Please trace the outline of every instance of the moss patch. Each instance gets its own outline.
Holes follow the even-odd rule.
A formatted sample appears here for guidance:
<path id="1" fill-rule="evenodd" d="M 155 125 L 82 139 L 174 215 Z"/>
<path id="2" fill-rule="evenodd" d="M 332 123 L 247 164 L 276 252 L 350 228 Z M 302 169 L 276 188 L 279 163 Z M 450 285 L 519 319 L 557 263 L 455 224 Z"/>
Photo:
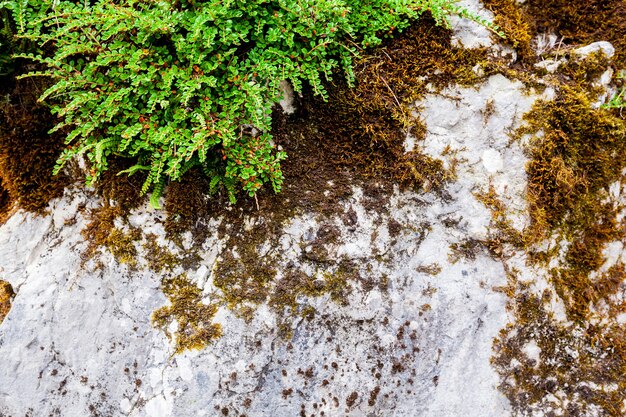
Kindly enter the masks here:
<path id="1" fill-rule="evenodd" d="M 468 50 L 451 46 L 451 33 L 424 18 L 397 38 L 369 54 L 356 64 L 355 73 L 357 80 L 355 88 L 349 88 L 341 83 L 329 86 L 329 103 L 323 103 L 317 99 L 308 100 L 315 109 L 307 108 L 317 129 L 321 152 L 338 168 L 354 170 L 364 178 L 384 178 L 402 186 L 417 189 L 437 189 L 454 176 L 444 170 L 441 162 L 419 152 L 419 143 L 426 133 L 426 127 L 421 121 L 413 116 L 411 106 L 425 94 L 427 83 L 442 88 L 454 82 L 463 85 L 473 85 L 482 80 L 491 69 L 486 63 L 486 50 Z M 403 146 L 407 131 L 417 139 L 418 149 L 407 153 Z M 477 66 L 483 67 L 483 74 L 479 75 L 472 69 Z"/>
<path id="2" fill-rule="evenodd" d="M 90 221 L 82 233 L 89 245 L 83 256 L 85 261 L 93 257 L 97 252 L 98 248 L 105 247 L 112 253 L 118 262 L 125 263 L 134 268 L 137 264 L 137 250 L 134 243 L 141 238 L 141 233 L 138 229 L 131 227 L 126 220 L 130 210 L 139 207 L 145 199 L 140 194 L 142 180 L 141 176 L 125 177 L 118 177 L 112 173 L 117 172 L 130 164 L 130 161 L 119 159 L 113 159 L 110 165 L 112 169 L 104 173 L 98 184 L 97 190 L 102 201 L 102 206 L 92 210 L 90 214 Z M 116 226 L 116 220 L 127 225 L 127 230 L 123 231 Z"/>
<path id="3" fill-rule="evenodd" d="M 316 239 L 303 246 L 300 262 L 311 266 L 316 272 L 311 275 L 288 265 L 282 268 L 280 275 L 277 270 L 282 260 L 279 251 L 282 229 L 273 222 L 257 218 L 255 224 L 251 229 L 237 233 L 229 232 L 230 240 L 234 245 L 227 244 L 215 269 L 213 284 L 220 290 L 218 296 L 222 303 L 246 320 L 251 320 L 256 309 L 260 304 L 267 303 L 277 316 L 280 332 L 284 337 L 289 337 L 294 319 L 302 317 L 311 318 L 316 313 L 305 300 L 311 297 L 318 297 L 328 294 L 334 302 L 343 303 L 350 287 L 350 282 L 357 282 L 359 277 L 358 271 L 347 261 L 330 254 L 326 247 L 333 244 L 338 237 L 337 230 L 329 226 L 322 226 L 317 233 Z"/>
<path id="4" fill-rule="evenodd" d="M 511 305 L 517 322 L 502 330 L 494 346 L 495 354 L 493 362 L 504 377 L 500 388 L 510 400 L 516 415 L 532 415 L 537 412 L 554 416 L 583 416 L 592 415 L 618 417 L 624 416 L 624 399 L 626 395 L 626 329 L 622 324 L 596 325 L 562 324 L 545 308 L 545 300 L 521 289 Z M 537 353 L 537 358 L 528 354 L 530 345 Z M 549 299 L 550 295 L 546 293 L 544 298 Z"/>
<path id="5" fill-rule="evenodd" d="M 494 13 L 495 17 L 494 23 L 502 29 L 506 36 L 505 42 L 515 49 L 522 60 L 532 62 L 534 59 L 534 52 L 531 46 L 533 21 L 523 11 L 515 0 L 483 0 L 483 4 Z"/>
<path id="6" fill-rule="evenodd" d="M 164 331 L 169 338 L 175 337 L 175 354 L 191 349 L 200 349 L 222 335 L 221 326 L 212 322 L 217 310 L 215 305 L 202 303 L 202 291 L 196 286 L 183 274 L 172 278 L 167 278 L 162 281 L 162 290 L 170 302 L 170 306 L 161 307 L 153 313 L 152 318 L 153 322 Z M 177 324 L 177 328 L 174 333 L 170 332 L 169 327 L 174 320 Z"/>
<path id="7" fill-rule="evenodd" d="M 65 186 L 71 182 L 63 173 L 53 177 L 52 171 L 56 161 L 63 148 L 63 134 L 59 132 L 52 135 L 47 133 L 54 125 L 55 121 L 48 108 L 37 103 L 37 98 L 46 87 L 38 81 L 31 79 L 14 81 L 10 79 L 0 87 L 0 94 L 3 98 L 0 104 L 0 218 L 16 202 L 21 209 L 41 214 L 47 207 L 49 200 L 62 195 Z"/>
<path id="8" fill-rule="evenodd" d="M 624 230 L 617 218 L 619 210 L 607 197 L 610 185 L 623 179 L 622 171 L 626 168 L 626 162 L 621 156 L 626 155 L 626 124 L 607 110 L 591 108 L 589 99 L 585 93 L 576 87 L 563 86 L 553 102 L 539 102 L 526 118 L 528 124 L 519 134 L 532 133 L 529 163 L 527 167 L 528 181 L 528 198 L 532 225 L 527 235 L 543 240 L 558 230 L 558 235 L 570 243 L 562 266 L 552 274 L 559 294 L 565 301 L 571 319 L 585 319 L 591 301 L 604 295 L 581 290 L 592 286 L 590 273 L 598 269 L 604 261 L 602 251 L 607 243 L 624 237 Z"/>
<path id="9" fill-rule="evenodd" d="M 0 279 L 0 325 L 4 319 L 7 315 L 11 307 L 11 303 L 12 299 L 15 295 L 12 286 L 6 281 Z"/>
<path id="10" fill-rule="evenodd" d="M 616 48 L 616 56 L 615 63 L 620 68 L 626 68 L 626 0 L 598 0 L 580 1 L 558 0 L 545 1 L 541 0 L 526 0 L 521 7 L 534 22 L 533 29 L 535 33 L 543 33 L 553 31 L 559 36 L 563 38 L 564 45 L 583 45 L 602 40 L 610 41 Z"/>
<path id="11" fill-rule="evenodd" d="M 172 272 L 178 266 L 182 267 L 184 270 L 196 268 L 201 260 L 200 256 L 194 251 L 189 251 L 179 255 L 172 252 L 167 248 L 157 243 L 157 236 L 153 234 L 148 234 L 144 236 L 146 241 L 142 246 L 144 249 L 144 255 L 150 269 L 158 273 L 165 272 Z"/>
<path id="12" fill-rule="evenodd" d="M 0 224 L 2 224 L 6 218 L 6 217 L 12 206 L 12 202 L 9 194 L 7 190 L 5 190 L 2 183 L 2 179 L 0 177 Z"/>
<path id="13" fill-rule="evenodd" d="M 524 232 L 517 247 L 525 250 L 533 267 L 545 273 L 557 296 L 547 289 L 538 297 L 527 286 L 517 283 L 514 270 L 509 272 L 509 285 L 504 291 L 512 298 L 509 306 L 515 319 L 496 339 L 493 362 L 502 378 L 501 388 L 513 405 L 516 415 L 533 415 L 536 411 L 555 416 L 595 415 L 606 416 L 623 416 L 625 411 L 623 400 L 626 394 L 626 346 L 623 342 L 626 328 L 617 317 L 626 312 L 620 293 L 626 274 L 626 268 L 620 261 L 606 269 L 603 251 L 610 242 L 625 240 L 626 223 L 619 216 L 625 205 L 611 195 L 610 187 L 622 187 L 626 165 L 626 122 L 612 111 L 590 107 L 599 93 L 592 83 L 607 68 L 608 60 L 597 53 L 582 61 L 571 60 L 552 77 L 558 84 L 554 100 L 537 102 L 524 119 L 526 123 L 514 136 L 528 138 L 527 195 L 531 224 Z M 502 208 L 490 191 L 478 197 L 491 209 L 495 219 L 501 218 Z M 558 321 L 547 307 L 556 301 L 563 303 L 568 321 Z"/>

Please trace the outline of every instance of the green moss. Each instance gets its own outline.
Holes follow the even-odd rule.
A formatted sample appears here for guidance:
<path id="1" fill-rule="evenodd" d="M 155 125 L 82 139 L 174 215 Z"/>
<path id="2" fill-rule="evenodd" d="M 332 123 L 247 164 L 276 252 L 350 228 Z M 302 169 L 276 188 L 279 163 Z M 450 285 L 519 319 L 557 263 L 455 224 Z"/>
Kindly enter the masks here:
<path id="1" fill-rule="evenodd" d="M 169 338 L 175 337 L 175 354 L 191 349 L 201 349 L 214 340 L 220 337 L 222 333 L 221 326 L 212 322 L 217 310 L 217 306 L 213 304 L 203 304 L 202 299 L 202 291 L 196 286 L 183 274 L 172 278 L 167 278 L 162 281 L 162 290 L 170 302 L 171 306 L 164 306 L 153 312 L 152 319 L 154 324 L 165 332 Z M 177 328 L 174 334 L 170 333 L 169 326 L 173 321 L 177 322 Z"/>

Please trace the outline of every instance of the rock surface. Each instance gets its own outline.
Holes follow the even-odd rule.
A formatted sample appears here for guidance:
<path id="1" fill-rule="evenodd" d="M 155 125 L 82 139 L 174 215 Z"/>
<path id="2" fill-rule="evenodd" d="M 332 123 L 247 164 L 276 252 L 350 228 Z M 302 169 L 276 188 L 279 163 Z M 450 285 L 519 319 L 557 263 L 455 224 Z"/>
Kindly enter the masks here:
<path id="1" fill-rule="evenodd" d="M 283 228 L 280 264 L 308 268 L 301 260 L 313 235 L 329 223 L 339 231 L 337 243 L 325 245 L 331 256 L 357 261 L 362 276 L 368 275 L 377 283 L 386 278 L 386 288 L 355 286 L 342 305 L 325 296 L 308 300 L 317 312 L 313 319 L 294 322 L 292 339 L 278 338 L 276 315 L 262 305 L 248 324 L 226 309 L 219 310 L 216 320 L 221 323 L 225 335 L 207 348 L 174 356 L 169 340 L 149 322 L 152 311 L 167 303 L 159 287 L 162 275 L 147 271 L 132 271 L 105 252 L 100 269 L 81 268 L 81 255 L 86 245 L 80 233 L 86 222 L 79 208 L 96 202 L 76 190 L 54 204 L 51 215 L 39 218 L 19 212 L 0 229 L 0 256 L 3 276 L 14 286 L 17 296 L 0 332 L 0 353 L 4 365 L 0 374 L 0 410 L 7 415 L 96 415 L 160 416 L 229 414 L 292 416 L 304 409 L 307 415 L 324 411 L 326 415 L 387 415 L 391 412 L 398 416 L 506 416 L 509 404 L 496 388 L 499 379 L 489 363 L 492 340 L 507 322 L 506 297 L 496 288 L 507 284 L 503 265 L 480 249 L 468 256 L 457 255 L 450 247 L 486 237 L 492 215 L 473 194 L 492 183 L 523 209 L 524 157 L 519 147 L 508 145 L 507 133 L 534 101 L 523 94 L 521 84 L 497 75 L 477 89 L 461 88 L 430 95 L 419 104 L 429 131 L 423 149 L 438 157 L 447 146 L 456 157 L 458 178 L 440 194 L 395 193 L 382 207 L 367 208 L 367 196 L 358 188 L 345 207 L 345 213 L 356 213 L 353 223 L 313 214 L 299 215 Z M 208 293 L 214 290 L 211 274 L 222 242 L 213 236 L 204 243 L 200 266 L 187 274 Z M 145 209 L 134 214 L 134 222 L 149 226 L 153 234 L 164 235 L 158 213 Z M 480 111 L 488 105 L 494 110 L 487 118 Z"/>
<path id="2" fill-rule="evenodd" d="M 493 341 L 510 319 L 503 287 L 507 285 L 507 271 L 513 266 L 539 290 L 547 285 L 527 268 L 523 254 L 501 261 L 481 243 L 489 239 L 494 215 L 479 196 L 491 189 L 501 197 L 512 227 L 520 232 L 528 223 L 525 190 L 526 184 L 524 142 L 512 142 L 508 134 L 521 124 L 521 118 L 538 98 L 550 98 L 550 87 L 541 95 L 524 90 L 522 83 L 497 74 L 473 88 L 455 86 L 426 95 L 414 108 L 428 129 L 423 142 L 408 135 L 405 150 L 417 149 L 444 162 L 445 168 L 457 175 L 442 190 L 418 193 L 397 190 L 380 200 L 366 189 L 357 187 L 336 213 L 302 213 L 282 224 L 277 239 L 260 240 L 258 257 L 271 257 L 277 272 L 275 283 L 297 270 L 315 283 L 343 275 L 341 265 L 351 265 L 342 296 L 298 294 L 298 310 L 288 322 L 289 336 L 280 331 L 285 318 L 267 302 L 260 303 L 248 320 L 221 304 L 213 321 L 220 324 L 224 335 L 203 349 L 175 354 L 174 341 L 151 323 L 152 312 L 169 303 L 161 288 L 163 277 L 184 273 L 201 290 L 206 304 L 221 296 L 215 277 L 228 249 L 244 252 L 243 240 L 230 249 L 217 231 L 224 218 L 206 219 L 213 231 L 197 249 L 198 262 L 185 270 L 179 265 L 168 273 L 152 271 L 142 244 L 149 239 L 180 253 L 165 237 L 162 214 L 147 207 L 134 211 L 125 226 L 140 228 L 138 269 L 120 263 L 106 250 L 92 260 L 83 259 L 88 244 L 80 234 L 87 224 L 86 213 L 101 203 L 88 192 L 68 189 L 64 197 L 52 202 L 49 215 L 38 217 L 20 211 L 0 227 L 0 278 L 10 283 L 16 294 L 6 319 L 0 324 L 0 416 L 288 416 L 349 416 L 500 417 L 513 414 L 512 406 L 498 388 L 501 379 L 491 364 Z M 492 45 L 487 32 L 472 24 L 454 22 L 456 39 L 467 46 Z M 542 355 L 537 343 L 523 346 L 529 359 Z M 250 231 L 264 218 L 250 214 L 246 219 Z M 464 2 L 486 16 L 491 17 L 474 2 Z M 554 313 L 563 308 L 555 302 Z M 177 331 L 175 322 L 167 330 Z"/>

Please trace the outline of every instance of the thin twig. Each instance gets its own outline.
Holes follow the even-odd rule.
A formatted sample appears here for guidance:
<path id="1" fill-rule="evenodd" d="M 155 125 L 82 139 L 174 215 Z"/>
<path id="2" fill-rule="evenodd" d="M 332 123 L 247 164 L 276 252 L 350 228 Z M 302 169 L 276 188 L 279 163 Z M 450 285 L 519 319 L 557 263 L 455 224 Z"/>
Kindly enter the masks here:
<path id="1" fill-rule="evenodd" d="M 394 92 L 386 81 L 382 76 L 379 76 L 379 77 L 384 83 L 389 90 L 393 96 L 396 102 L 398 107 L 401 108 L 401 105 L 397 97 Z"/>

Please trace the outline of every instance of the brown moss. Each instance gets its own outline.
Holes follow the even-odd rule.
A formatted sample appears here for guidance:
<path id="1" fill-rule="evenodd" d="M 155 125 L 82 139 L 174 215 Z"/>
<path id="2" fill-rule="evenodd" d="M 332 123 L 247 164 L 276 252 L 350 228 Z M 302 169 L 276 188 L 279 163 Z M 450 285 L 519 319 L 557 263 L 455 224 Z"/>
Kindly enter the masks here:
<path id="1" fill-rule="evenodd" d="M 209 231 L 206 224 L 203 220 L 209 218 L 211 214 L 219 212 L 219 207 L 228 204 L 226 196 L 208 196 L 209 180 L 199 169 L 194 169 L 189 172 L 179 181 L 170 183 L 166 189 L 164 207 L 167 214 L 164 226 L 168 238 L 179 243 L 181 235 L 187 231 L 191 232 L 194 240 L 201 240 Z"/>
<path id="2" fill-rule="evenodd" d="M 142 246 L 144 250 L 144 256 L 148 263 L 148 267 L 152 270 L 159 273 L 165 271 L 172 272 L 176 266 L 181 265 L 185 269 L 189 269 L 199 261 L 198 256 L 194 250 L 184 256 L 178 256 L 157 243 L 157 236 L 153 234 L 147 234 L 145 237 L 145 242 Z"/>
<path id="3" fill-rule="evenodd" d="M 596 51 L 582 59 L 575 55 L 571 57 L 563 64 L 559 68 L 558 72 L 574 82 L 578 87 L 583 88 L 585 92 L 590 98 L 594 99 L 594 96 L 603 92 L 603 89 L 593 85 L 612 64 L 612 59 L 608 58 L 602 51 Z M 563 52 L 567 59 L 568 52 Z"/>
<path id="4" fill-rule="evenodd" d="M 449 256 L 449 260 L 451 263 L 455 263 L 462 259 L 466 259 L 471 261 L 475 260 L 477 255 L 484 247 L 484 242 L 477 239 L 472 238 L 468 238 L 460 242 L 454 243 L 450 245 L 451 252 Z"/>
<path id="5" fill-rule="evenodd" d="M 355 88 L 348 88 L 340 82 L 329 86 L 329 100 L 326 104 L 316 99 L 310 100 L 315 109 L 310 112 L 321 136 L 325 138 L 340 137 L 340 141 L 319 141 L 325 156 L 339 168 L 354 170 L 364 178 L 384 178 L 406 187 L 436 189 L 453 176 L 444 170 L 441 161 L 435 160 L 419 152 L 419 142 L 427 132 L 424 123 L 413 116 L 411 106 L 424 94 L 427 82 L 442 87 L 454 82 L 464 85 L 471 85 L 483 79 L 471 69 L 487 58 L 483 50 L 468 50 L 452 47 L 450 43 L 450 32 L 424 19 L 390 42 L 363 58 L 355 65 L 356 84 Z M 417 138 L 418 150 L 406 153 L 403 144 L 408 131 Z"/>
<path id="6" fill-rule="evenodd" d="M 142 180 L 140 176 L 127 177 L 123 176 L 118 177 L 115 173 L 127 168 L 131 163 L 128 159 L 112 159 L 109 165 L 110 170 L 105 172 L 99 180 L 97 190 L 102 202 L 102 206 L 94 209 L 89 213 L 90 221 L 81 233 L 89 245 L 83 255 L 84 262 L 96 254 L 99 247 L 106 247 L 115 257 L 118 262 L 126 263 L 133 268 L 137 265 L 136 257 L 137 251 L 134 243 L 142 238 L 140 230 L 129 225 L 126 219 L 131 210 L 140 206 L 146 200 L 140 194 Z M 127 232 L 120 230 L 116 225 L 116 221 L 127 225 Z"/>
<path id="7" fill-rule="evenodd" d="M 618 212 L 613 203 L 606 201 L 608 187 L 613 183 L 621 180 L 626 163 L 619 155 L 626 155 L 626 124 L 605 109 L 591 109 L 589 98 L 583 91 L 572 86 L 563 86 L 556 99 L 551 102 L 538 102 L 526 118 L 527 126 L 519 134 L 534 134 L 531 140 L 530 161 L 527 166 L 529 207 L 532 223 L 526 234 L 532 242 L 547 238 L 555 232 L 570 243 L 563 264 L 552 274 L 558 294 L 563 297 L 570 316 L 576 319 L 585 317 L 593 297 L 585 289 L 590 288 L 589 274 L 600 267 L 603 261 L 602 250 L 608 242 L 622 238 L 624 234 L 622 227 L 617 221 Z"/>
<path id="8" fill-rule="evenodd" d="M 212 322 L 217 310 L 217 306 L 213 304 L 203 304 L 202 299 L 202 291 L 196 286 L 184 275 L 162 280 L 162 290 L 172 305 L 162 307 L 153 312 L 152 319 L 154 324 L 165 332 L 167 336 L 171 338 L 175 335 L 175 354 L 191 349 L 201 349 L 214 340 L 220 337 L 222 332 L 220 325 Z M 174 320 L 179 324 L 173 336 L 169 330 L 169 326 Z"/>
<path id="9" fill-rule="evenodd" d="M 485 7 L 494 13 L 495 17 L 494 23 L 501 28 L 507 38 L 503 41 L 512 46 L 517 52 L 519 57 L 523 60 L 532 62 L 534 59 L 534 53 L 531 47 L 532 34 L 531 29 L 532 25 L 532 21 L 522 10 L 519 4 L 514 0 L 483 0 Z"/>
<path id="10" fill-rule="evenodd" d="M 514 228 L 508 218 L 505 204 L 501 201 L 496 192 L 493 184 L 490 184 L 487 191 L 478 191 L 474 193 L 475 198 L 485 205 L 491 211 L 490 234 L 489 239 L 483 242 L 485 247 L 498 258 L 502 255 L 504 244 L 509 244 L 518 249 L 523 248 L 526 243 L 526 238 L 523 233 Z"/>
<path id="11" fill-rule="evenodd" d="M 8 314 L 11 307 L 11 303 L 12 299 L 15 295 L 11 284 L 4 280 L 0 280 L 0 325 Z"/>
<path id="12" fill-rule="evenodd" d="M 0 104 L 0 181 L 2 190 L 0 200 L 4 201 L 0 206 L 0 216 L 11 208 L 13 201 L 25 210 L 41 214 L 47 207 L 50 200 L 63 194 L 64 187 L 71 182 L 63 173 L 53 177 L 52 171 L 64 145 L 63 133 L 47 134 L 56 122 L 48 108 L 37 103 L 37 98 L 46 87 L 40 81 L 32 79 L 25 80 L 9 81 L 0 87 L 0 94 L 6 98 Z"/>
<path id="13" fill-rule="evenodd" d="M 4 188 L 2 184 L 2 178 L 0 178 L 0 224 L 2 224 L 6 218 L 12 206 L 12 202 L 9 194 Z"/>
<path id="14" fill-rule="evenodd" d="M 336 239 L 336 229 L 322 226 L 318 232 L 319 245 L 315 256 L 312 251 L 303 251 L 302 262 L 308 262 L 316 265 L 320 272 L 314 276 L 310 276 L 299 270 L 287 267 L 279 277 L 276 268 L 280 259 L 273 248 L 278 247 L 279 229 L 272 230 L 272 223 L 260 220 L 252 230 L 247 230 L 244 236 L 232 234 L 230 241 L 237 242 L 235 246 L 223 251 L 216 267 L 213 282 L 220 291 L 218 299 L 244 319 L 250 320 L 257 306 L 265 302 L 278 315 L 279 329 L 282 336 L 289 337 L 294 318 L 300 317 L 311 318 L 316 313 L 306 303 L 304 297 L 318 297 L 328 293 L 334 302 L 343 303 L 348 290 L 348 281 L 358 279 L 358 275 L 350 268 L 349 262 L 332 258 L 325 250 L 321 242 L 330 242 Z"/>
<path id="15" fill-rule="evenodd" d="M 530 261 L 538 266 L 549 267 L 548 276 L 559 300 L 563 301 L 569 321 L 563 323 L 554 318 L 548 307 L 554 297 L 547 289 L 540 298 L 527 287 L 516 282 L 514 271 L 509 271 L 509 285 L 503 289 L 512 299 L 509 305 L 516 319 L 502 331 L 494 346 L 495 354 L 493 361 L 501 377 L 501 390 L 507 395 L 517 415 L 529 415 L 550 410 L 554 416 L 596 415 L 603 416 L 623 416 L 626 412 L 623 400 L 626 394 L 626 327 L 618 321 L 617 316 L 626 312 L 626 304 L 618 297 L 625 278 L 626 268 L 620 261 L 605 271 L 603 251 L 611 241 L 624 241 L 626 226 L 618 216 L 624 205 L 609 198 L 609 186 L 624 183 L 626 144 L 626 122 L 608 110 L 590 108 L 598 92 L 591 83 L 608 67 L 606 58 L 596 54 L 583 61 L 571 60 L 556 76 L 560 83 L 554 100 L 549 102 L 539 101 L 525 117 L 526 124 L 516 135 L 529 135 L 529 162 L 526 168 L 528 180 L 527 197 L 531 222 L 521 239 Z M 479 197 L 499 217 L 504 208 L 488 194 Z M 540 351 L 538 359 L 527 357 L 527 343 L 535 343 Z M 535 243 L 555 242 L 547 249 L 537 250 Z"/>
<path id="16" fill-rule="evenodd" d="M 493 362 L 502 376 L 501 390 L 507 395 L 517 415 L 530 415 L 534 412 L 543 412 L 551 409 L 555 416 L 593 415 L 614 417 L 623 416 L 625 411 L 623 401 L 626 389 L 626 330 L 623 325 L 593 325 L 563 324 L 557 321 L 544 305 L 544 300 L 521 289 L 512 304 L 517 321 L 501 331 L 494 345 L 495 354 Z M 538 361 L 527 356 L 524 347 L 533 342 L 540 350 Z M 546 293 L 543 298 L 551 296 Z"/>
<path id="17" fill-rule="evenodd" d="M 615 63 L 620 68 L 626 68 L 626 0 L 593 0 L 585 1 L 553 0 L 549 1 L 537 0 L 527 0 L 521 6 L 527 15 L 534 23 L 532 28 L 534 33 L 544 33 L 554 31 L 563 41 L 563 45 L 583 45 L 602 40 L 610 41 L 616 48 L 616 56 Z"/>
<path id="18" fill-rule="evenodd" d="M 415 269 L 418 272 L 423 273 L 434 276 L 439 274 L 442 270 L 442 268 L 439 264 L 435 263 L 431 263 L 433 264 L 421 265 Z"/>
<path id="19" fill-rule="evenodd" d="M 359 397 L 357 392 L 352 392 L 346 399 L 346 403 L 347 407 L 352 408 L 355 404 L 358 398 Z"/>
<path id="20" fill-rule="evenodd" d="M 131 228 L 127 231 L 124 231 L 115 226 L 116 219 L 120 218 L 125 214 L 120 206 L 113 206 L 106 204 L 102 207 L 95 209 L 91 212 L 91 219 L 89 223 L 82 232 L 85 239 L 89 244 L 83 255 L 84 262 L 92 258 L 97 252 L 100 247 L 104 247 L 108 249 L 118 262 L 127 264 L 132 268 L 137 267 L 137 251 L 135 242 L 141 239 L 141 232 L 135 228 Z"/>

